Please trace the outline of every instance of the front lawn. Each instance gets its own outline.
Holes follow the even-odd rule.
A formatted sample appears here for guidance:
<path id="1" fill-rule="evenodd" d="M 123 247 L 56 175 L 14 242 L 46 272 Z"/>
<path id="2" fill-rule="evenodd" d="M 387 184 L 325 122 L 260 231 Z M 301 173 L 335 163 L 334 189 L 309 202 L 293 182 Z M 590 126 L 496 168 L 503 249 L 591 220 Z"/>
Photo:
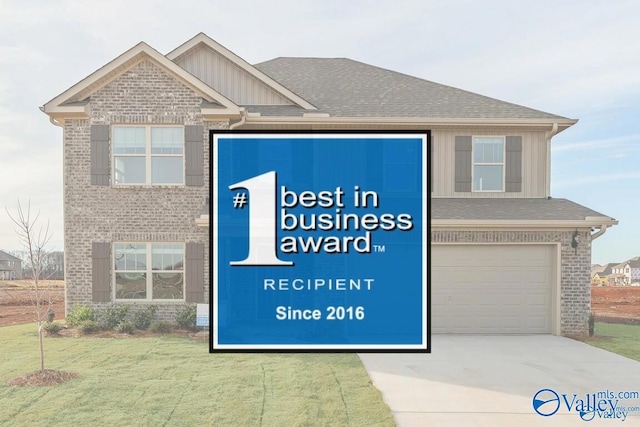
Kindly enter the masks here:
<path id="1" fill-rule="evenodd" d="M 0 425 L 59 426 L 77 425 L 148 426 L 394 426 L 392 416 L 379 391 L 375 389 L 356 354 L 208 354 L 208 342 L 169 336 L 146 338 L 45 338 L 45 368 L 80 372 L 78 377 L 62 385 L 43 387 L 12 387 L 7 382 L 13 377 L 39 368 L 36 326 L 31 324 L 0 328 Z"/>
<path id="2" fill-rule="evenodd" d="M 587 339 L 586 342 L 591 345 L 640 361 L 640 325 L 603 323 L 597 322 L 595 325 L 595 337 Z"/>

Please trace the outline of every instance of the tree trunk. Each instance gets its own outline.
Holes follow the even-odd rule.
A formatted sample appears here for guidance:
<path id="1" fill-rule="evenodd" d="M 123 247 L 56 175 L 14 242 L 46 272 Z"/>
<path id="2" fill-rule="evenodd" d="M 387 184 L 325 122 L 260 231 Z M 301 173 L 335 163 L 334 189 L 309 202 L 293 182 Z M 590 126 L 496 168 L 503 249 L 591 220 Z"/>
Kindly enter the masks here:
<path id="1" fill-rule="evenodd" d="M 43 328 L 42 323 L 40 320 L 38 323 L 39 327 L 38 328 L 39 343 L 40 351 L 40 371 L 44 371 L 44 356 L 43 335 Z"/>

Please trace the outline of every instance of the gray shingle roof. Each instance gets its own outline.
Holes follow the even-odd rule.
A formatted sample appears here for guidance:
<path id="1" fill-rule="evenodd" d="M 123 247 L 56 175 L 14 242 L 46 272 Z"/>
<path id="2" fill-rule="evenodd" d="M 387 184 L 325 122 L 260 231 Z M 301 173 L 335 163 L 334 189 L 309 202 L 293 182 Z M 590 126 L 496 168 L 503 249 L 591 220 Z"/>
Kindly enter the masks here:
<path id="1" fill-rule="evenodd" d="M 437 118 L 552 119 L 566 119 L 566 118 L 488 97 L 349 59 L 341 58 L 278 58 L 255 65 L 255 67 L 322 110 L 336 117 L 414 117 Z"/>
<path id="2" fill-rule="evenodd" d="M 1 250 L 0 251 L 0 260 L 6 261 L 4 260 L 13 261 L 21 261 L 20 259 L 8 253 Z"/>
<path id="3" fill-rule="evenodd" d="M 487 220 L 548 220 L 552 221 L 565 220 L 583 220 L 587 217 L 609 217 L 600 213 L 566 199 L 522 198 L 432 198 L 431 203 L 431 219 Z"/>

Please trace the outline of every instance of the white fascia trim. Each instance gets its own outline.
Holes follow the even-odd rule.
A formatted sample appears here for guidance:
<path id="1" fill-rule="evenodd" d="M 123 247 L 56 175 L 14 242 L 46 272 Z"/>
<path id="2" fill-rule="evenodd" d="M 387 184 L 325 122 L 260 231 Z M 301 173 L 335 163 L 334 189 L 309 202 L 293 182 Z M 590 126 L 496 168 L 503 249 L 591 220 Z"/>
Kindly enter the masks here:
<path id="1" fill-rule="evenodd" d="M 618 221 L 608 217 L 587 217 L 583 220 L 487 220 L 471 220 L 439 219 L 431 220 L 431 225 L 433 228 L 474 229 L 564 229 L 587 228 L 618 225 Z"/>
<path id="2" fill-rule="evenodd" d="M 109 76 L 114 70 L 139 56 L 141 59 L 145 56 L 153 60 L 173 74 L 185 84 L 204 97 L 208 99 L 219 103 L 228 109 L 239 114 L 239 107 L 227 98 L 210 87 L 168 59 L 150 46 L 143 42 L 141 42 L 102 67 L 44 105 L 43 111 L 48 114 L 52 112 L 68 112 L 77 106 L 62 106 L 62 104 L 93 84 L 101 79 Z M 105 84 L 118 77 L 121 73 L 117 73 L 110 78 Z"/>
<path id="3" fill-rule="evenodd" d="M 578 120 L 568 119 L 561 120 L 539 119 L 516 119 L 464 118 L 430 118 L 408 117 L 330 117 L 332 118 L 305 116 L 301 117 L 297 116 L 293 117 L 275 116 L 255 116 L 250 114 L 247 119 L 247 124 L 263 125 L 284 124 L 309 124 L 344 125 L 355 124 L 359 125 L 366 124 L 386 124 L 410 126 L 415 125 L 446 126 L 456 125 L 457 126 L 479 126 L 483 125 L 500 126 L 526 126 L 547 127 L 554 123 L 566 128 L 576 123 Z"/>
<path id="4" fill-rule="evenodd" d="M 236 65 L 293 102 L 303 108 L 316 111 L 316 107 L 301 97 L 266 75 L 237 55 L 215 41 L 202 32 L 197 35 L 172 51 L 167 54 L 166 58 L 173 61 L 180 56 L 201 43 L 224 56 Z"/>

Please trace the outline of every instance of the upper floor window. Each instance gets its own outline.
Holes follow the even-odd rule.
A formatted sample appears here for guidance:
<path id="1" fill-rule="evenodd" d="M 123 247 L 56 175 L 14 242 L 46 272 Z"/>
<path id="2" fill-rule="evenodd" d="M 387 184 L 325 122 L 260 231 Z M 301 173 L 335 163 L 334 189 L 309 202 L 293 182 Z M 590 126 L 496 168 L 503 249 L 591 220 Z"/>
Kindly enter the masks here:
<path id="1" fill-rule="evenodd" d="M 169 126 L 113 126 L 112 133 L 114 163 L 114 182 L 118 185 L 129 185 L 134 184 L 145 185 L 180 185 L 184 183 L 184 128 Z"/>
<path id="2" fill-rule="evenodd" d="M 504 163 L 505 153 L 505 142 L 504 137 L 482 137 L 473 137 L 473 191 L 504 191 L 504 177 L 505 167 Z"/>

